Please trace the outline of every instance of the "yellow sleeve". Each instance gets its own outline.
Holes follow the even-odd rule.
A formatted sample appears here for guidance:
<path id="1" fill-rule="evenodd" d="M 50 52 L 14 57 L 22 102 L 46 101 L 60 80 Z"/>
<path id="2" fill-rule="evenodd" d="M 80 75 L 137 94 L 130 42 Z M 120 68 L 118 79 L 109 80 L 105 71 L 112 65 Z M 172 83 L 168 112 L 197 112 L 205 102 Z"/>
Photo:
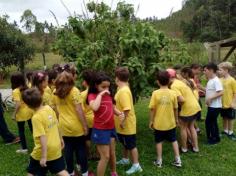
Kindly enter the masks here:
<path id="1" fill-rule="evenodd" d="M 130 104 L 133 103 L 129 100 L 131 100 L 130 95 L 128 92 L 120 92 L 119 97 L 118 97 L 120 105 L 121 105 L 122 111 L 131 110 L 132 105 Z"/>
<path id="2" fill-rule="evenodd" d="M 236 95 L 236 80 L 233 79 L 232 86 L 234 95 L 235 93 Z"/>
<path id="3" fill-rule="evenodd" d="M 154 92 L 153 91 L 152 95 L 149 105 L 149 109 L 155 109 L 156 107 L 156 97 Z"/>
<path id="4" fill-rule="evenodd" d="M 178 109 L 178 102 L 176 94 L 174 94 L 174 109 Z"/>
<path id="5" fill-rule="evenodd" d="M 80 92 L 77 88 L 74 88 L 72 91 L 72 102 L 73 100 L 74 104 L 78 104 L 83 103 L 83 99 Z"/>
<path id="6" fill-rule="evenodd" d="M 171 90 L 175 91 L 177 96 L 178 98 L 178 96 L 182 96 L 182 95 L 178 88 L 174 86 L 171 86 Z"/>
<path id="7" fill-rule="evenodd" d="M 45 130 L 45 126 L 47 126 L 42 122 L 43 121 L 39 119 L 43 117 L 37 118 L 37 116 L 35 116 L 32 118 L 33 132 L 33 136 L 35 137 L 39 137 L 46 134 Z"/>
<path id="8" fill-rule="evenodd" d="M 21 100 L 21 92 L 16 90 L 17 89 L 13 90 L 12 97 L 14 102 L 20 102 Z"/>

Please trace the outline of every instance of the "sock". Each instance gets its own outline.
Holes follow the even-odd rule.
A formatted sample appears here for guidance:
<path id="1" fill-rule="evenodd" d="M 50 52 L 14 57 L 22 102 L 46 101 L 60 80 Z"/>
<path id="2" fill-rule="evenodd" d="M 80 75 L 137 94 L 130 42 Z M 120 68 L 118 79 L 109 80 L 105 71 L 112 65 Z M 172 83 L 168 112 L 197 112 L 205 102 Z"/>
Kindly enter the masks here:
<path id="1" fill-rule="evenodd" d="M 193 148 L 194 153 L 195 152 L 199 152 L 199 149 L 198 149 L 194 147 Z"/>
<path id="2" fill-rule="evenodd" d="M 129 158 L 123 158 L 121 159 L 125 162 L 129 162 Z"/>
<path id="3" fill-rule="evenodd" d="M 139 167 L 140 166 L 139 163 L 134 163 L 133 166 L 135 167 Z"/>
<path id="4" fill-rule="evenodd" d="M 233 133 L 233 131 L 229 130 L 228 133 L 230 135 L 234 134 Z"/>
<path id="5" fill-rule="evenodd" d="M 224 129 L 224 132 L 228 134 L 230 132 L 228 130 Z"/>
<path id="6" fill-rule="evenodd" d="M 182 148 L 181 147 L 182 152 L 187 152 L 189 150 Z"/>
<path id="7" fill-rule="evenodd" d="M 88 171 L 84 173 L 83 172 L 82 176 L 88 176 Z"/>
<path id="8" fill-rule="evenodd" d="M 157 161 L 161 163 L 162 163 L 162 158 L 158 159 L 157 157 Z"/>
<path id="9" fill-rule="evenodd" d="M 176 156 L 175 159 L 175 161 L 180 162 L 181 162 L 180 156 Z"/>

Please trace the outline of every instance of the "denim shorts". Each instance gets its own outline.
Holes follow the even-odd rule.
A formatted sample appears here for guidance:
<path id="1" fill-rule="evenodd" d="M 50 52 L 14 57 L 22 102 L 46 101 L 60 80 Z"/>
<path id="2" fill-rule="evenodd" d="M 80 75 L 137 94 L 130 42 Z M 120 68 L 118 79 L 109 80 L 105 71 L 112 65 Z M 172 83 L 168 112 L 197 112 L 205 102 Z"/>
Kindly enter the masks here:
<path id="1" fill-rule="evenodd" d="M 105 145 L 109 145 L 111 141 L 111 138 L 113 138 L 117 139 L 117 135 L 115 129 L 107 130 L 93 128 L 92 130 L 91 141 L 96 144 Z"/>

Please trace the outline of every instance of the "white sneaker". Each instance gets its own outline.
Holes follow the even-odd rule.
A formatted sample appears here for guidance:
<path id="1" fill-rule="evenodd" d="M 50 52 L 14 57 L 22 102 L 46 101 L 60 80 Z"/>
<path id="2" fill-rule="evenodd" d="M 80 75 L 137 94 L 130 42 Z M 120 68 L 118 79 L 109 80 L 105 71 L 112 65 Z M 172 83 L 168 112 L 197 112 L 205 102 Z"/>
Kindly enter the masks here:
<path id="1" fill-rule="evenodd" d="M 160 168 L 162 167 L 162 161 L 160 160 L 155 160 L 153 163 L 154 165 Z"/>
<path id="2" fill-rule="evenodd" d="M 182 165 L 181 160 L 178 161 L 176 160 L 171 164 L 177 167 L 182 167 Z"/>
<path id="3" fill-rule="evenodd" d="M 128 175 L 139 172 L 139 173 L 143 171 L 143 170 L 139 164 L 139 166 L 135 166 L 133 165 L 130 169 L 126 171 L 127 176 Z"/>
<path id="4" fill-rule="evenodd" d="M 16 153 L 27 154 L 28 153 L 28 149 L 20 149 L 16 150 Z"/>
<path id="5" fill-rule="evenodd" d="M 130 164 L 130 163 L 129 159 L 125 160 L 126 159 L 122 159 L 117 162 L 115 163 L 118 165 L 126 165 Z"/>

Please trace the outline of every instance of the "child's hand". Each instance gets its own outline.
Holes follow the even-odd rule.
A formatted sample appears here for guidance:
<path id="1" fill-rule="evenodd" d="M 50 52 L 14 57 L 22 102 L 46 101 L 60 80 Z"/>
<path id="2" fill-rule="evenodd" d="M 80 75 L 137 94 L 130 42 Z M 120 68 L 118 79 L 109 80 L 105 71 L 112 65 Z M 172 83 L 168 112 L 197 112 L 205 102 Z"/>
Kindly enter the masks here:
<path id="1" fill-rule="evenodd" d="M 125 117 L 125 116 L 124 112 L 121 112 L 118 117 L 119 117 L 120 121 L 124 121 Z"/>
<path id="2" fill-rule="evenodd" d="M 88 126 L 84 127 L 84 136 L 87 136 L 88 134 L 88 127 L 86 127 Z"/>
<path id="3" fill-rule="evenodd" d="M 149 122 L 149 128 L 153 130 L 153 122 Z"/>
<path id="4" fill-rule="evenodd" d="M 65 140 L 61 139 L 61 149 L 63 150 L 65 146 L 64 141 Z"/>
<path id="5" fill-rule="evenodd" d="M 47 162 L 46 158 L 41 158 L 40 163 L 41 167 L 47 167 L 46 162 Z"/>
<path id="6" fill-rule="evenodd" d="M 206 101 L 206 105 L 210 106 L 211 102 L 212 102 L 212 99 L 211 98 L 207 98 Z"/>
<path id="7" fill-rule="evenodd" d="M 123 129 L 125 128 L 125 119 L 121 121 L 120 128 Z"/>
<path id="8" fill-rule="evenodd" d="M 101 92 L 98 94 L 102 96 L 107 93 L 108 94 L 110 95 L 110 91 L 109 90 L 105 90 Z"/>

